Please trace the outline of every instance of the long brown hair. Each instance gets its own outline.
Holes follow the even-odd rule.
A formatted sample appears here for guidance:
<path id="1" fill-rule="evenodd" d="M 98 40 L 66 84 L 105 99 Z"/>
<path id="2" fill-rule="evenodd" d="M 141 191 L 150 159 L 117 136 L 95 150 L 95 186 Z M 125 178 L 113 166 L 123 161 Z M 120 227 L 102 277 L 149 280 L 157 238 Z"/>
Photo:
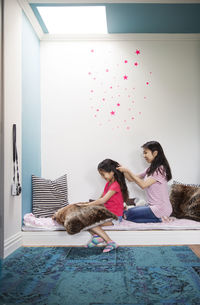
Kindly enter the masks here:
<path id="1" fill-rule="evenodd" d="M 150 141 L 146 143 L 141 147 L 144 148 L 149 149 L 153 154 L 154 150 L 158 152 L 156 157 L 155 157 L 147 171 L 147 174 L 148 176 L 152 174 L 156 171 L 159 171 L 161 174 L 166 176 L 166 180 L 168 181 L 171 180 L 172 176 L 170 167 L 168 162 L 166 158 L 163 150 L 161 144 L 155 141 Z M 160 166 L 164 166 L 163 167 L 164 170 L 161 169 Z"/>
<path id="2" fill-rule="evenodd" d="M 128 190 L 126 183 L 124 174 L 118 170 L 116 168 L 120 166 L 119 163 L 110 159 L 106 159 L 104 160 L 98 164 L 98 170 L 102 170 L 109 173 L 109 172 L 113 171 L 114 172 L 114 176 L 115 180 L 119 183 L 122 194 L 124 201 L 124 202 L 128 202 L 127 201 L 129 197 Z"/>

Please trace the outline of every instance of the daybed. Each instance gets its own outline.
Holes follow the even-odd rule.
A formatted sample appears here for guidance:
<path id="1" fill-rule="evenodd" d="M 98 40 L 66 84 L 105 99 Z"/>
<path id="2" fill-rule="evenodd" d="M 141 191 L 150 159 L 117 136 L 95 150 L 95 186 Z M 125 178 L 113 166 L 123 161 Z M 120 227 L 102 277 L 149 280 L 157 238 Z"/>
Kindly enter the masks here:
<path id="1" fill-rule="evenodd" d="M 123 220 L 122 222 L 110 227 L 104 227 L 110 237 L 120 245 L 165 245 L 200 244 L 200 189 L 199 185 L 194 185 L 184 184 L 174 181 L 171 187 L 170 199 L 173 207 L 173 211 L 174 221 L 167 223 L 156 223 L 142 224 L 134 223 Z M 86 231 L 73 235 L 68 234 L 63 226 L 57 223 L 49 217 L 49 213 L 53 211 L 52 201 L 57 206 L 61 207 L 67 203 L 67 177 L 65 175 L 54 181 L 33 176 L 32 182 L 33 188 L 33 209 L 34 215 L 30 213 L 24 216 L 24 223 L 22 230 L 23 246 L 81 246 L 85 245 L 90 237 L 90 234 Z M 37 218 L 33 215 L 40 217 L 45 214 L 47 218 Z M 45 197 L 43 195 L 45 187 Z"/>
<path id="2" fill-rule="evenodd" d="M 109 227 L 104 227 L 104 228 L 112 239 L 116 241 L 120 245 L 162 245 L 167 245 L 196 244 L 200 244 L 200 222 L 187 219 L 178 219 L 174 218 L 170 223 L 156 223 L 140 224 L 131 222 L 124 220 L 122 222 Z M 64 227 L 50 218 L 37 218 L 31 213 L 24 216 L 24 224 L 22 228 L 23 246 L 81 246 L 85 245 L 90 237 L 88 232 L 84 231 L 74 235 L 71 235 L 66 232 Z"/>

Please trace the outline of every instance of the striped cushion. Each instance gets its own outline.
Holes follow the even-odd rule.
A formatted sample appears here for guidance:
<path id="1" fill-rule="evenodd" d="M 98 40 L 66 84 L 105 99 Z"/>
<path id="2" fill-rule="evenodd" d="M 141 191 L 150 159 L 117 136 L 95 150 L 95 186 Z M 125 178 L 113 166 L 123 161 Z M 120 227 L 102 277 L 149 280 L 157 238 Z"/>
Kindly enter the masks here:
<path id="1" fill-rule="evenodd" d="M 63 176 L 53 181 L 49 179 L 46 179 L 32 175 L 32 192 L 33 198 L 32 196 L 33 214 L 37 217 L 50 217 L 59 209 L 67 205 L 68 203 L 67 180 L 67 175 L 63 175 Z"/>

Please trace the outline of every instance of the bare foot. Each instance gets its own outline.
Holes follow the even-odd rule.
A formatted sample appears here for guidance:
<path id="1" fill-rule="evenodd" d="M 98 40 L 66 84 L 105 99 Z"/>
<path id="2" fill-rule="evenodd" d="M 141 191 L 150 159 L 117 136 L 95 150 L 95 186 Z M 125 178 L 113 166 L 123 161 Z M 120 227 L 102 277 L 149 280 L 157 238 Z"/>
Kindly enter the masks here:
<path id="1" fill-rule="evenodd" d="M 161 216 L 162 222 L 167 223 L 174 221 L 176 219 L 173 217 L 163 216 L 162 218 Z"/>

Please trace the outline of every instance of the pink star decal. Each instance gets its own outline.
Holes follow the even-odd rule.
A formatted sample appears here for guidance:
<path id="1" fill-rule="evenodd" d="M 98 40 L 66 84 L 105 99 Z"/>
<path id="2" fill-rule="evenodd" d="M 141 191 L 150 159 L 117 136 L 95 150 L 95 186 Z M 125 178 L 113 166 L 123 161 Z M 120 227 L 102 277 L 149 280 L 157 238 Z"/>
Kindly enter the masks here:
<path id="1" fill-rule="evenodd" d="M 138 55 L 140 54 L 140 50 L 138 49 L 137 48 L 135 53 Z"/>
<path id="2" fill-rule="evenodd" d="M 105 98 L 102 98 L 102 101 L 105 101 Z"/>
<path id="3" fill-rule="evenodd" d="M 129 78 L 127 77 L 129 76 L 125 75 L 123 76 L 124 80 L 127 80 Z"/>
<path id="4" fill-rule="evenodd" d="M 149 85 L 149 82 L 146 82 L 146 85 Z"/>
<path id="5" fill-rule="evenodd" d="M 118 108 L 120 105 L 120 103 L 117 103 Z"/>
<path id="6" fill-rule="evenodd" d="M 126 61 L 125 59 L 124 63 L 128 63 L 127 59 Z"/>
<path id="7" fill-rule="evenodd" d="M 91 72 L 88 72 L 88 75 L 91 75 Z"/>
<path id="8" fill-rule="evenodd" d="M 136 118 L 133 117 L 130 119 L 134 120 Z"/>
<path id="9" fill-rule="evenodd" d="M 138 66 L 138 62 L 135 62 L 134 65 L 137 66 Z"/>
<path id="10" fill-rule="evenodd" d="M 91 93 L 95 92 L 93 91 L 95 90 L 90 90 Z"/>
<path id="11" fill-rule="evenodd" d="M 126 129 L 129 130 L 130 128 L 128 125 Z"/>
<path id="12" fill-rule="evenodd" d="M 92 54 L 94 51 L 94 49 L 91 49 Z"/>
<path id="13" fill-rule="evenodd" d="M 99 110 L 100 109 L 96 109 L 97 113 Z"/>
<path id="14" fill-rule="evenodd" d="M 109 72 L 109 69 L 106 69 L 106 72 Z"/>
<path id="15" fill-rule="evenodd" d="M 110 113 L 111 115 L 115 115 L 115 111 L 111 111 Z"/>
<path id="16" fill-rule="evenodd" d="M 112 89 L 112 86 L 110 86 L 110 89 Z"/>

